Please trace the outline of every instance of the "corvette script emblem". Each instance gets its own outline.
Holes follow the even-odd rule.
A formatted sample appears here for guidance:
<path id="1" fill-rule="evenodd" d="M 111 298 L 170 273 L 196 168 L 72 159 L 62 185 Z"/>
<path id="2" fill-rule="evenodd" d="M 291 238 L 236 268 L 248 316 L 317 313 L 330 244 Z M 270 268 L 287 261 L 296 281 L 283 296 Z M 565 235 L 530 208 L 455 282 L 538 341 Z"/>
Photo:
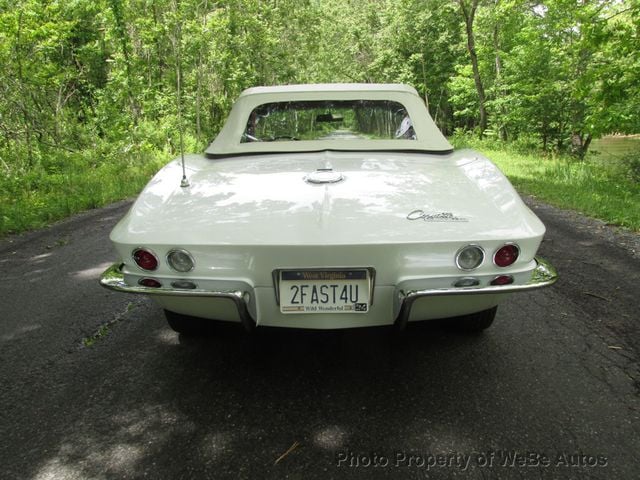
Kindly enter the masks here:
<path id="1" fill-rule="evenodd" d="M 452 212 L 448 212 L 427 213 L 422 210 L 418 209 L 409 213 L 406 218 L 409 220 L 422 220 L 426 222 L 466 222 L 469 221 L 465 218 L 455 216 Z"/>

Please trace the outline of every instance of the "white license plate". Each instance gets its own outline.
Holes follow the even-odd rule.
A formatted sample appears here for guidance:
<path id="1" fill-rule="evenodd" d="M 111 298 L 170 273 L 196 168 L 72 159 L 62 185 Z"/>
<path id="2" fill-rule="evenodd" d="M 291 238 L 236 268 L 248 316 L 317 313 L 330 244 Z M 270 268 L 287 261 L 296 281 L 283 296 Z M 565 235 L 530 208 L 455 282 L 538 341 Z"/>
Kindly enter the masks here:
<path id="1" fill-rule="evenodd" d="M 348 270 L 284 270 L 279 273 L 279 289 L 280 309 L 282 313 L 367 313 L 370 305 L 371 279 L 368 269 L 352 269 Z"/>

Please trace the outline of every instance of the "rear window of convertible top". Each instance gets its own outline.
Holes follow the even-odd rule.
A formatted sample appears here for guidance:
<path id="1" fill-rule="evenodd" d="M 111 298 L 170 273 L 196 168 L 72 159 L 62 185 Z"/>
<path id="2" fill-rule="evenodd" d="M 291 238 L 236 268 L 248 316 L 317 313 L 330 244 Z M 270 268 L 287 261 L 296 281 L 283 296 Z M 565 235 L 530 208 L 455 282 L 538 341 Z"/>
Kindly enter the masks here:
<path id="1" fill-rule="evenodd" d="M 416 139 L 412 122 L 404 106 L 398 102 L 383 100 L 321 100 L 317 101 L 297 101 L 266 103 L 258 106 L 251 112 L 240 143 L 309 140 L 367 140 Z"/>

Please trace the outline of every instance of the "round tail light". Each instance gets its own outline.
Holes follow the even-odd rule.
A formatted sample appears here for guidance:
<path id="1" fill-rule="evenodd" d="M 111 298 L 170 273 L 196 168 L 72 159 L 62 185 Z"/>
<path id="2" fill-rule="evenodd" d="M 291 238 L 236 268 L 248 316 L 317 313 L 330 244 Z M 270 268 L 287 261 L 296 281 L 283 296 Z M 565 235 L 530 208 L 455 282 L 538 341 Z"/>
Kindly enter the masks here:
<path id="1" fill-rule="evenodd" d="M 484 251 L 479 245 L 467 245 L 458 251 L 455 258 L 456 265 L 462 270 L 471 270 L 476 268 L 484 261 Z"/>
<path id="2" fill-rule="evenodd" d="M 184 273 L 189 272 L 194 269 L 194 261 L 190 253 L 183 249 L 172 249 L 167 255 L 167 261 L 170 267 L 176 271 Z"/>
<path id="3" fill-rule="evenodd" d="M 513 264 L 517 259 L 520 252 L 519 247 L 515 244 L 507 244 L 498 249 L 495 253 L 493 259 L 495 264 L 499 267 L 506 267 Z"/>
<path id="4" fill-rule="evenodd" d="M 140 268 L 144 270 L 151 271 L 155 270 L 158 266 L 158 261 L 156 256 L 150 250 L 139 248 L 134 250 L 132 256 L 134 261 Z"/>

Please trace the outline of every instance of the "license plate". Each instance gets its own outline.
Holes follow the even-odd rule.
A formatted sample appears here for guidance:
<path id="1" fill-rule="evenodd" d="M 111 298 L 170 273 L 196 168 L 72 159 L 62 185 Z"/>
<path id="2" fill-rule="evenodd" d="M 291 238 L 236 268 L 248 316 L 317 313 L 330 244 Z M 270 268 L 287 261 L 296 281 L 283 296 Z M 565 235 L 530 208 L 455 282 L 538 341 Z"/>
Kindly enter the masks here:
<path id="1" fill-rule="evenodd" d="M 356 269 L 352 270 L 280 270 L 279 285 L 280 312 L 285 313 L 367 313 L 370 305 L 371 279 L 368 269 Z"/>

